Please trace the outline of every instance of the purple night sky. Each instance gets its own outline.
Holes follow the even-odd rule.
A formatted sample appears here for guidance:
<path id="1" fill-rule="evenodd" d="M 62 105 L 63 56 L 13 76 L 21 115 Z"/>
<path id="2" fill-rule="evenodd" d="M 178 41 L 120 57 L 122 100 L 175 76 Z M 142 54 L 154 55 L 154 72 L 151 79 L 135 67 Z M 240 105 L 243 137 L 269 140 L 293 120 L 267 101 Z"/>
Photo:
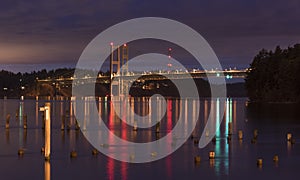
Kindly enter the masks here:
<path id="1" fill-rule="evenodd" d="M 300 42 L 300 2 L 296 0 L 225 0 L 221 1 L 213 0 L 193 0 L 187 1 L 171 0 L 167 1 L 155 0 L 116 0 L 112 1 L 96 0 L 68 0 L 64 1 L 58 0 L 49 1 L 33 0 L 22 1 L 12 0 L 3 0 L 0 5 L 0 69 L 25 72 L 44 68 L 51 69 L 62 67 L 74 67 L 83 49 L 97 34 L 114 24 L 133 18 L 150 16 L 170 18 L 181 22 L 195 29 L 208 41 L 216 53 L 224 67 L 235 66 L 239 68 L 246 68 L 261 48 L 273 49 L 278 45 L 285 47 L 290 46 Z M 187 61 L 183 56 L 181 60 L 183 64 Z"/>

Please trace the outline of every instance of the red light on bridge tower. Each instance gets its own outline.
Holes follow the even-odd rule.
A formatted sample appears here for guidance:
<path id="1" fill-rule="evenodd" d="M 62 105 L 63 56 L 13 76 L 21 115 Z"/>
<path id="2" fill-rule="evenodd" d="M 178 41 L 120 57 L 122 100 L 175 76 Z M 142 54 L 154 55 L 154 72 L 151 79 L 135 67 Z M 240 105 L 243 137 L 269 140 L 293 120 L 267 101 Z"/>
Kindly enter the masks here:
<path id="1" fill-rule="evenodd" d="M 168 50 L 168 57 L 170 61 L 171 59 L 171 53 L 172 49 L 170 47 Z M 170 63 L 167 64 L 168 67 L 172 67 L 172 64 Z"/>

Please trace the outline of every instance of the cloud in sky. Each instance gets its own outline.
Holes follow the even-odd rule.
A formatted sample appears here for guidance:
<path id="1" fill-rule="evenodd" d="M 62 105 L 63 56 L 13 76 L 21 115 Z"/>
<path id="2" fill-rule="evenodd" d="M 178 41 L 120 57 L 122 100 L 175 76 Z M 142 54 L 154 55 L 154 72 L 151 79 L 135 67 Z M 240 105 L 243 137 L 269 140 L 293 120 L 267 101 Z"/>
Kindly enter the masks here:
<path id="1" fill-rule="evenodd" d="M 0 12 L 0 64 L 36 64 L 47 64 L 75 63 L 86 45 L 99 33 L 110 26 L 128 19 L 140 17 L 151 16 L 164 17 L 177 20 L 190 26 L 199 32 L 211 45 L 220 59 L 222 64 L 239 64 L 244 67 L 248 65 L 257 51 L 263 48 L 273 48 L 277 45 L 287 46 L 300 42 L 300 2 L 296 0 L 266 0 L 262 1 L 254 0 L 223 0 L 225 1 L 211 0 L 202 1 L 196 0 L 187 1 L 177 0 L 162 1 L 156 0 L 116 0 L 112 1 L 96 0 L 69 0 L 65 1 L 55 0 L 51 1 L 41 0 L 30 0 L 26 1 L 12 0 L 1 1 Z"/>

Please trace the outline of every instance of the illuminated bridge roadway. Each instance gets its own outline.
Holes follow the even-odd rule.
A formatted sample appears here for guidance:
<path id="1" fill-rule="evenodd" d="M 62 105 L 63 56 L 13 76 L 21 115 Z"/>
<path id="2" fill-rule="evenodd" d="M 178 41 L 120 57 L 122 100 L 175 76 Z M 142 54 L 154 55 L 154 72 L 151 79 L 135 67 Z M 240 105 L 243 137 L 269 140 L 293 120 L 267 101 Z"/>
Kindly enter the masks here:
<path id="1" fill-rule="evenodd" d="M 123 80 L 130 81 L 134 81 L 138 79 L 143 80 L 149 80 L 182 79 L 186 79 L 190 77 L 191 76 L 194 78 L 221 77 L 219 78 L 225 77 L 226 79 L 239 78 L 241 79 L 246 77 L 246 72 L 247 74 L 248 69 L 243 69 L 241 70 L 224 70 L 220 71 L 216 70 L 208 71 L 198 70 L 194 70 L 190 72 L 175 71 L 167 72 L 149 72 L 137 73 L 129 72 L 125 75 L 121 76 L 117 74 L 113 74 L 113 78 L 117 80 L 121 77 Z M 39 78 L 38 83 L 44 84 L 45 83 L 49 83 L 59 85 L 69 85 L 73 83 L 78 84 L 92 83 L 94 82 L 94 78 L 89 76 L 90 75 L 87 75 L 82 78 L 76 78 L 72 77 L 68 78 L 58 78 L 54 79 L 50 78 L 46 79 L 40 79 Z M 97 83 L 104 83 L 109 84 L 110 82 L 110 76 L 106 76 L 98 75 L 96 82 Z"/>

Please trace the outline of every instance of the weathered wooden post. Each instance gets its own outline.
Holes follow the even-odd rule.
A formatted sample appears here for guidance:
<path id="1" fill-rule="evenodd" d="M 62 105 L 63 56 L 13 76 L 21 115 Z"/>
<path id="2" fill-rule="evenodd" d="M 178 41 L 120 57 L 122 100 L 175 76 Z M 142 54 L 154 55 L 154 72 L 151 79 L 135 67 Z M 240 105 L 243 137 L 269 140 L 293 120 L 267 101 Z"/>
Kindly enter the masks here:
<path id="1" fill-rule="evenodd" d="M 276 153 L 273 158 L 273 161 L 276 163 L 278 163 L 279 159 L 279 157 Z"/>
<path id="2" fill-rule="evenodd" d="M 289 141 L 289 143 L 292 139 L 292 133 L 288 133 L 287 136 L 287 141 Z"/>
<path id="3" fill-rule="evenodd" d="M 263 159 L 262 158 L 258 158 L 257 161 L 257 166 L 261 168 L 263 164 Z"/>
<path id="4" fill-rule="evenodd" d="M 243 139 L 243 132 L 244 131 L 240 130 L 238 132 L 238 139 L 241 140 Z"/>
<path id="5" fill-rule="evenodd" d="M 209 159 L 214 159 L 215 157 L 215 152 L 214 151 L 210 151 L 209 154 Z"/>
<path id="6" fill-rule="evenodd" d="M 17 121 L 19 118 L 19 110 L 17 109 L 15 115 Z"/>
<path id="7" fill-rule="evenodd" d="M 199 156 L 195 156 L 194 159 L 195 164 L 196 163 L 200 163 L 201 159 L 201 157 Z"/>
<path id="8" fill-rule="evenodd" d="M 62 115 L 61 118 L 61 130 L 65 130 L 65 115 Z"/>
<path id="9" fill-rule="evenodd" d="M 27 129 L 27 117 L 26 113 L 23 117 L 23 128 L 26 129 Z"/>
<path id="10" fill-rule="evenodd" d="M 133 131 L 137 131 L 138 130 L 137 125 L 137 121 L 135 119 L 134 122 Z"/>
<path id="11" fill-rule="evenodd" d="M 10 114 L 7 114 L 6 117 L 6 123 L 5 128 L 8 129 L 9 129 L 9 124 L 10 118 Z"/>
<path id="12" fill-rule="evenodd" d="M 75 129 L 76 131 L 80 130 L 80 126 L 76 118 L 75 121 Z"/>
<path id="13" fill-rule="evenodd" d="M 45 160 L 50 160 L 50 154 L 51 142 L 50 144 L 51 140 L 51 118 L 50 107 L 50 103 L 45 103 L 45 106 L 40 108 L 40 111 L 44 111 L 45 117 L 45 153 L 44 151 Z"/>
<path id="14" fill-rule="evenodd" d="M 258 135 L 258 130 L 256 128 L 253 133 L 254 136 L 252 137 L 255 139 L 257 139 Z"/>
<path id="15" fill-rule="evenodd" d="M 8 144 L 9 140 L 9 133 L 10 135 L 9 129 L 6 129 L 6 141 Z"/>
<path id="16" fill-rule="evenodd" d="M 160 120 L 156 125 L 156 133 L 159 133 L 160 131 Z"/>

